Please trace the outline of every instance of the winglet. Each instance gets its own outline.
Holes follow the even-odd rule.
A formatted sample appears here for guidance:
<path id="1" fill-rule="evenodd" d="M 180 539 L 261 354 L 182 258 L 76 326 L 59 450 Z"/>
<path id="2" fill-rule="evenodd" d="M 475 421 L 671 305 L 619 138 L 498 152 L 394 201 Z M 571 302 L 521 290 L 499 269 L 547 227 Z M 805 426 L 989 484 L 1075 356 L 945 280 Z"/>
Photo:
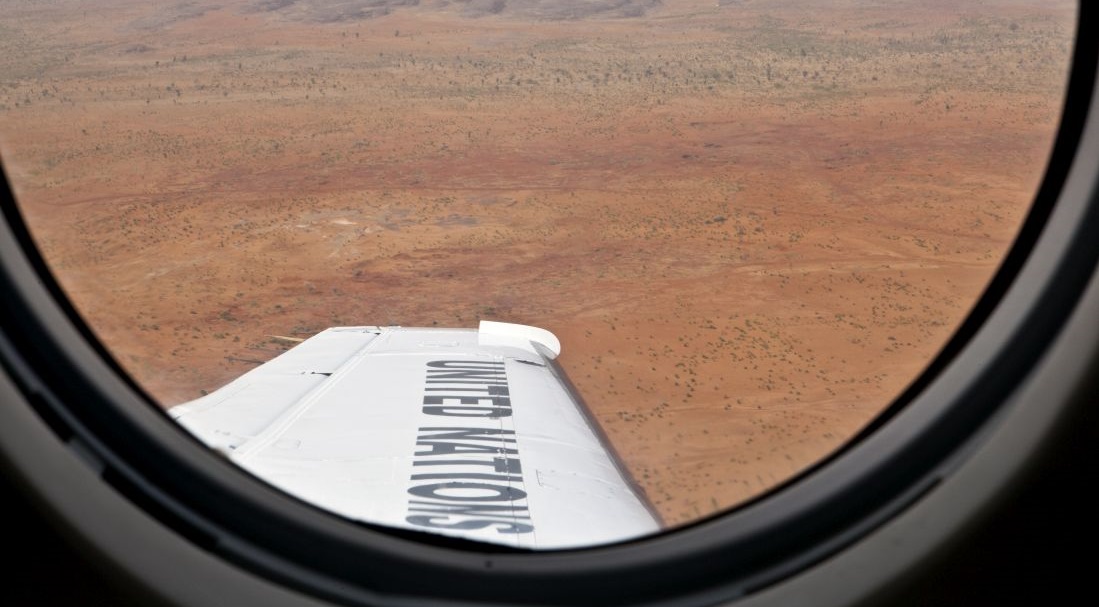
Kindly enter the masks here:
<path id="1" fill-rule="evenodd" d="M 553 354 L 551 359 L 557 357 L 561 351 L 561 344 L 557 337 L 550 331 L 536 327 L 518 324 L 481 320 L 478 329 L 479 336 L 487 336 L 527 340 L 541 345 Z"/>

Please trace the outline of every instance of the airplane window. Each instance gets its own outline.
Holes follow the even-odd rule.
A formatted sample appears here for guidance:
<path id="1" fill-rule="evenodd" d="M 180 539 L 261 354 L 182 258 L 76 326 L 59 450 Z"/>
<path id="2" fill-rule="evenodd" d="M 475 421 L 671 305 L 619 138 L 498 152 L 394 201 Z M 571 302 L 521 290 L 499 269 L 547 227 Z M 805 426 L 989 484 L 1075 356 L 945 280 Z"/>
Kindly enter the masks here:
<path id="1" fill-rule="evenodd" d="M 1078 8 L 1070 1 L 979 2 L 771 0 L 286 1 L 158 2 L 108 0 L 92 7 L 70 2 L 7 5 L 0 20 L 0 144 L 6 175 L 35 243 L 72 304 L 120 366 L 159 404 L 208 444 L 275 485 L 348 517 L 488 541 L 524 548 L 566 548 L 615 541 L 692 523 L 760 497 L 833 454 L 889 406 L 949 341 L 999 268 L 1035 199 L 1060 122 Z M 601 536 L 591 531 L 537 543 L 520 496 L 576 485 L 589 468 L 606 504 L 629 501 L 641 524 Z M 366 443 L 400 462 L 355 479 L 364 494 L 329 490 L 353 472 L 305 473 L 306 454 L 330 461 Z M 363 427 L 408 429 L 391 442 L 353 432 L 335 415 L 354 405 Z M 359 499 L 387 483 L 400 483 L 403 498 L 394 516 Z M 396 420 L 378 410 L 395 402 L 429 418 Z M 229 412 L 214 422 L 188 422 L 214 409 Z M 555 464 L 554 440 L 575 457 Z M 357 383 L 333 382 L 355 364 Z M 536 434 L 543 448 L 518 444 Z"/>

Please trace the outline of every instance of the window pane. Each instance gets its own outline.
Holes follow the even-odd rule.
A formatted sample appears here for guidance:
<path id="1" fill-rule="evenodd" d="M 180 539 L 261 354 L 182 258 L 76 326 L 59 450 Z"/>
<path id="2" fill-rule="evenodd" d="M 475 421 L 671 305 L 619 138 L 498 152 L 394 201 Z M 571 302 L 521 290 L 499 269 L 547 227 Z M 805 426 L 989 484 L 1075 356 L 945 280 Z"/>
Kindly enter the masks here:
<path id="1" fill-rule="evenodd" d="M 1034 196 L 1057 128 L 1072 42 L 1076 6 L 1070 1 L 673 0 L 409 2 L 405 0 L 165 2 L 110 0 L 99 2 L 6 3 L 0 21 L 0 148 L 9 180 L 40 248 L 74 304 L 127 371 L 166 408 L 201 397 L 330 326 L 474 327 L 483 319 L 550 329 L 562 343 L 561 365 L 632 477 L 668 527 L 689 522 L 757 496 L 833 452 L 893 400 L 941 348 L 979 296 L 1009 247 Z"/>

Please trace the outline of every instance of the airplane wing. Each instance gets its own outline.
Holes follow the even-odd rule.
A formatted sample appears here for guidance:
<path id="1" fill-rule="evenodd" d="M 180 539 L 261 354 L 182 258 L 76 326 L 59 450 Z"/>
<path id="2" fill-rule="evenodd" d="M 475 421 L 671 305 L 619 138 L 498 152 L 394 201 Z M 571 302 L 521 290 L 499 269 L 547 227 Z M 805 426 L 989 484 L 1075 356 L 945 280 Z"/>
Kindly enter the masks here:
<path id="1" fill-rule="evenodd" d="M 263 480 L 299 498 L 351 519 L 524 548 L 561 549 L 627 540 L 660 530 L 659 517 L 633 482 L 555 360 L 561 346 L 552 333 L 535 327 L 484 321 L 477 330 L 391 327 L 343 327 L 327 329 L 207 396 L 169 409 L 169 414 L 201 440 Z"/>

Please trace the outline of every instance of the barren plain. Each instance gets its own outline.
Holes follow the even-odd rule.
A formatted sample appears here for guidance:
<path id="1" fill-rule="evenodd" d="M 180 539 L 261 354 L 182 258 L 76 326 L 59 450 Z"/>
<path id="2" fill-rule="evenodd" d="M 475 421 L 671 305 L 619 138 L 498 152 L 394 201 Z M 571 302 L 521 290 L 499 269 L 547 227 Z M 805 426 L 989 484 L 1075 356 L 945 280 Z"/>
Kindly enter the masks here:
<path id="1" fill-rule="evenodd" d="M 1074 3 L 1037 1 L 549 0 L 413 0 L 149 2 L 133 0 L 26 2 L 0 0 L 0 144 L 7 176 L 53 272 L 121 365 L 165 407 L 214 389 L 288 347 L 277 335 L 303 337 L 334 325 L 475 326 L 480 318 L 537 325 L 555 331 L 565 347 L 561 362 L 667 524 L 685 523 L 756 497 L 832 453 L 891 402 L 949 339 L 1000 263 L 1033 199 L 1058 123 L 1073 28 Z"/>

